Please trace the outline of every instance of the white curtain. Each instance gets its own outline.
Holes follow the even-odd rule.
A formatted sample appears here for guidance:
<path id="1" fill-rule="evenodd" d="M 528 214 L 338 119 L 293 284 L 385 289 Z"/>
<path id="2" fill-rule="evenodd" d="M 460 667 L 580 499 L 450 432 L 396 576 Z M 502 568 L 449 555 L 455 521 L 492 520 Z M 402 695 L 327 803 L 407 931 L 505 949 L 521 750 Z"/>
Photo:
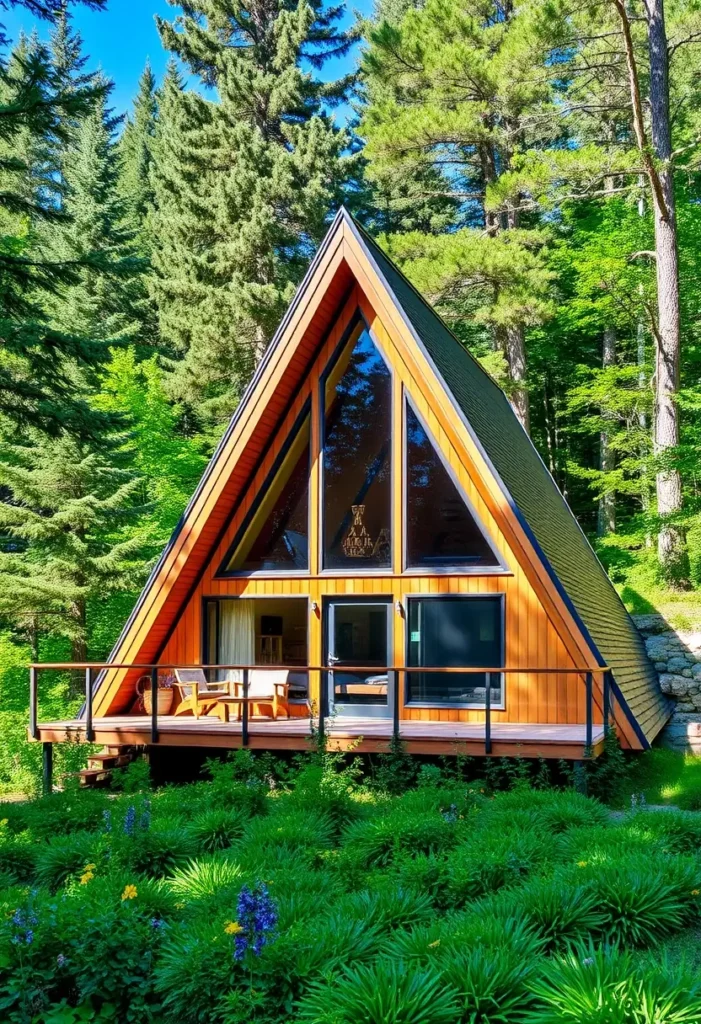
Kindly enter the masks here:
<path id="1" fill-rule="evenodd" d="M 255 617 L 253 600 L 241 599 L 221 600 L 220 609 L 220 662 L 225 665 L 253 665 L 255 661 Z M 222 678 L 235 682 L 242 682 L 242 671 L 222 671 Z"/>

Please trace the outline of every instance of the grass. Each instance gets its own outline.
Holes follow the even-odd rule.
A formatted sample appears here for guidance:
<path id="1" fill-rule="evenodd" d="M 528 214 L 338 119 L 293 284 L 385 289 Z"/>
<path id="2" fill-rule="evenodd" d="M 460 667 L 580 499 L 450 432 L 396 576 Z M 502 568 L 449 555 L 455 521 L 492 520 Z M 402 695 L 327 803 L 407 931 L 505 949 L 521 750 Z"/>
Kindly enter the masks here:
<path id="1" fill-rule="evenodd" d="M 295 771 L 282 767 L 271 789 L 271 765 L 246 754 L 210 767 L 211 781 L 148 792 L 76 792 L 21 804 L 5 804 L 0 815 L 0 1020 L 13 1024 L 345 1024 L 641 1024 L 640 1004 L 657 1024 L 684 1024 L 701 1020 L 701 988 L 692 974 L 701 970 L 701 815 L 673 810 L 612 815 L 606 806 L 570 790 L 534 790 L 521 781 L 508 791 L 494 793 L 437 770 L 422 774 L 424 785 L 395 796 L 369 783 L 341 756 L 314 756 Z"/>
<path id="2" fill-rule="evenodd" d="M 622 800 L 628 803 L 632 794 L 643 794 L 647 804 L 676 806 L 686 810 L 701 811 L 701 758 L 682 754 L 661 748 L 648 751 L 629 762 L 629 773 L 622 791 Z"/>

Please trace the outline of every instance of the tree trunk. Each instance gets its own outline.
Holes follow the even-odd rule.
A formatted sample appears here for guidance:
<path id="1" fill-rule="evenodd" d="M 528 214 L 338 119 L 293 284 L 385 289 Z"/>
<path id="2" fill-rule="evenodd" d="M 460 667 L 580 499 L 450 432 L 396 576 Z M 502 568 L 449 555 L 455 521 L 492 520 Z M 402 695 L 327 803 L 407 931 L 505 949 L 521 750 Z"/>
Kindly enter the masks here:
<path id="1" fill-rule="evenodd" d="M 679 443 L 680 436 L 677 397 L 680 375 L 680 334 L 679 269 L 674 185 L 671 158 L 671 133 L 669 104 L 668 51 L 665 26 L 663 0 L 645 0 L 648 24 L 648 44 L 650 67 L 650 102 L 652 145 L 658 168 L 659 188 L 652 187 L 655 236 L 658 306 L 654 440 L 655 453 L 662 463 L 656 478 L 658 514 L 663 519 L 658 538 L 658 558 L 668 579 L 680 585 L 688 585 L 689 565 L 684 528 L 671 521 L 682 509 L 682 484 L 679 469 L 666 463 Z"/>
<path id="2" fill-rule="evenodd" d="M 615 493 L 606 491 L 599 500 L 597 533 L 600 537 L 615 531 L 616 527 L 616 512 Z M 610 445 L 610 431 L 605 425 L 600 434 L 600 468 L 602 473 L 611 472 L 615 466 L 615 458 Z M 603 338 L 603 346 L 602 365 L 604 369 L 614 365 L 616 356 L 616 329 L 612 325 L 604 329 Z M 601 414 L 603 421 L 610 420 L 612 416 L 611 412 L 602 409 Z"/>
<path id="3" fill-rule="evenodd" d="M 530 433 L 530 421 L 529 396 L 526 384 L 526 363 L 525 332 L 522 325 L 513 325 L 506 328 L 504 335 L 504 344 L 505 354 L 513 387 L 510 400 L 515 413 L 526 432 Z"/>

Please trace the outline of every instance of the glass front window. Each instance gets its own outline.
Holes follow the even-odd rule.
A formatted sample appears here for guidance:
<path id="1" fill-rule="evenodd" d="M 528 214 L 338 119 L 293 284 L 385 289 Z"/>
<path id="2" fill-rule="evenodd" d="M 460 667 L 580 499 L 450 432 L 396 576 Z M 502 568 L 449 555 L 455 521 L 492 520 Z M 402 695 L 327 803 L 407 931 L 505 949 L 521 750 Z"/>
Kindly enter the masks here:
<path id="1" fill-rule="evenodd" d="M 310 457 L 310 417 L 306 416 L 304 422 L 292 438 L 270 483 L 262 492 L 224 571 L 243 573 L 274 571 L 303 571 L 308 569 L 308 522 L 309 518 L 308 485 Z"/>
<path id="2" fill-rule="evenodd" d="M 499 562 L 445 467 L 424 427 L 410 405 L 406 402 L 407 470 L 406 489 L 407 515 L 406 561 L 408 567 L 434 568 L 438 569 L 475 566 L 484 567 L 498 566 Z"/>
<path id="3" fill-rule="evenodd" d="M 325 569 L 352 569 L 360 573 L 369 568 L 382 568 L 391 566 L 391 374 L 366 329 L 358 328 L 326 377 L 324 389 L 325 426 L 323 460 L 323 565 Z"/>
<path id="4" fill-rule="evenodd" d="M 412 667 L 499 668 L 503 665 L 503 641 L 502 598 L 497 596 L 479 597 L 445 596 L 408 599 L 408 665 Z M 484 705 L 486 676 L 482 673 L 443 673 L 426 671 L 407 673 L 407 702 L 435 704 Z M 496 706 L 502 702 L 502 674 L 492 673 L 492 701 Z"/>

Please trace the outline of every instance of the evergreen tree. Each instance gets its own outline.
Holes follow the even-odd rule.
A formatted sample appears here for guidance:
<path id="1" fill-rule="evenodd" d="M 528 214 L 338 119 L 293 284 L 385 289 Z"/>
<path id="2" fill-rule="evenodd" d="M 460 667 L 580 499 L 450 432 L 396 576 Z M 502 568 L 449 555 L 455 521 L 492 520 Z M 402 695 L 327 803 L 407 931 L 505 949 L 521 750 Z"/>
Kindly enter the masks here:
<path id="1" fill-rule="evenodd" d="M 64 80 L 52 63 L 48 49 L 34 40 L 29 46 L 22 43 L 9 60 L 0 60 L 0 178 L 3 184 L 0 203 L 0 414 L 11 424 L 33 423 L 55 432 L 65 426 L 88 431 L 96 428 L 89 406 L 75 390 L 74 369 L 78 364 L 88 376 L 98 368 L 105 352 L 90 339 L 51 324 L 44 307 L 50 296 L 77 280 L 80 263 L 65 263 L 37 252 L 37 226 L 58 224 L 63 216 L 55 201 L 55 185 L 48 156 L 57 141 L 67 142 L 66 121 L 89 112 L 97 93 L 91 86 L 78 83 L 75 88 L 64 89 Z M 64 5 L 54 1 L 36 2 L 21 3 L 35 14 L 47 16 L 60 11 Z M 7 41 L 0 31 L 0 45 Z"/>
<path id="2" fill-rule="evenodd" d="M 138 287 L 135 283 L 141 266 L 134 252 L 131 232 L 125 227 L 124 204 L 117 192 L 117 161 L 114 134 L 116 122 L 107 106 L 107 89 L 104 89 L 88 115 L 82 118 L 73 131 L 73 144 L 61 156 L 64 180 L 63 209 L 68 218 L 58 231 L 55 226 L 47 238 L 45 249 L 56 262 L 79 264 L 74 281 L 48 302 L 47 307 L 56 325 L 102 346 L 107 359 L 107 346 L 134 341 L 140 331 L 133 307 Z"/>
<path id="3" fill-rule="evenodd" d="M 3 444 L 0 461 L 0 531 L 10 539 L 0 553 L 0 615 L 20 626 L 28 626 L 70 637 L 73 660 L 85 661 L 88 632 L 86 609 L 89 600 L 99 601 L 115 591 L 135 588 L 143 580 L 145 565 L 141 554 L 145 539 L 139 530 L 130 529 L 139 511 L 134 498 L 141 480 L 128 466 L 131 456 L 123 436 L 103 433 L 98 445 L 64 435 L 58 440 L 32 430 L 23 444 Z"/>
<path id="4" fill-rule="evenodd" d="M 281 317 L 342 193 L 347 174 L 343 153 L 348 137 L 334 126 L 324 108 L 344 97 L 350 80 L 324 85 L 315 74 L 328 58 L 347 51 L 351 38 L 336 27 L 342 9 L 324 6 L 323 0 L 243 0 L 194 0 L 174 24 L 157 19 L 163 41 L 207 87 L 217 88 L 217 101 L 194 93 L 183 94 L 172 70 L 164 90 L 159 119 L 154 180 L 158 226 L 175 214 L 174 222 L 151 234 L 159 239 L 152 255 L 158 279 L 156 291 L 162 337 L 183 359 L 174 372 L 173 391 L 199 413 L 218 423 L 227 418 Z M 182 134 L 165 122 L 169 116 L 188 129 Z M 163 192 L 175 185 L 176 201 Z M 167 150 L 175 157 L 172 165 L 165 164 Z"/>
<path id="5" fill-rule="evenodd" d="M 119 162 L 119 191 L 125 205 L 125 217 L 127 225 L 137 239 L 139 255 L 148 257 L 151 246 L 147 226 L 147 215 L 154 202 L 154 194 L 151 172 L 157 112 L 156 79 L 148 62 L 139 81 L 139 88 L 131 114 L 128 118 L 118 144 Z"/>
<path id="6" fill-rule="evenodd" d="M 484 340 L 486 327 L 493 347 L 503 352 L 508 372 L 508 387 L 515 410 L 527 430 L 529 421 L 525 331 L 551 313 L 550 276 L 541 254 L 545 238 L 517 195 L 502 203 L 497 194 L 498 181 L 509 173 L 521 149 L 553 142 L 552 102 L 544 69 L 552 46 L 537 4 L 514 5 L 500 0 L 472 0 L 466 5 L 429 0 L 420 7 L 409 7 L 403 15 L 392 7 L 392 21 L 382 22 L 373 29 L 363 67 L 370 101 L 362 117 L 361 132 L 368 140 L 369 173 L 402 211 L 409 201 L 450 201 L 455 212 L 450 226 L 426 238 L 422 232 L 403 233 L 388 240 L 392 251 L 412 278 L 454 323 L 472 322 L 471 340 Z"/>

